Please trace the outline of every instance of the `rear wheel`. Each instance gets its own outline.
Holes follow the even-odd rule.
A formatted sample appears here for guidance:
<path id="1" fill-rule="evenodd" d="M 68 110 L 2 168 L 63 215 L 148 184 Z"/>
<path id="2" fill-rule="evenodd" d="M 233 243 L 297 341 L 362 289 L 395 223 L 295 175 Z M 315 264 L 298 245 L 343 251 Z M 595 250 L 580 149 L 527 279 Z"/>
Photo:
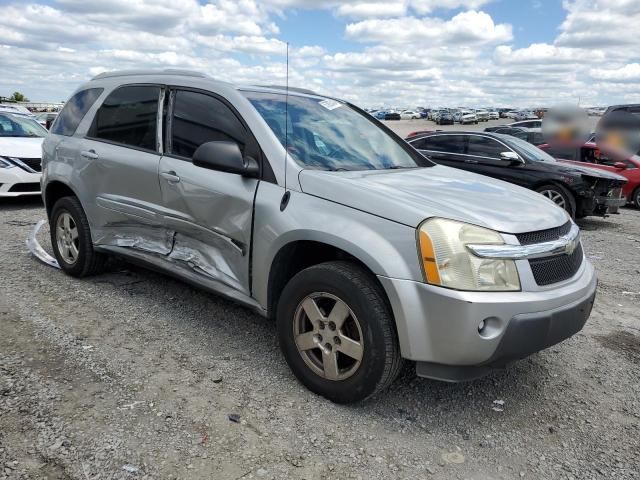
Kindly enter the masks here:
<path id="1" fill-rule="evenodd" d="M 576 212 L 576 203 L 574 197 L 567 189 L 560 185 L 548 184 L 537 188 L 536 191 L 553 201 L 557 205 L 567 211 L 572 218 L 575 218 Z"/>
<path id="2" fill-rule="evenodd" d="M 396 377 L 402 364 L 399 346 L 392 316 L 381 290 L 369 273 L 355 263 L 337 261 L 324 263 L 307 268 L 292 278 L 285 288 L 279 301 L 277 311 L 277 324 L 280 346 L 287 362 L 298 380 L 312 391 L 338 403 L 350 403 L 364 400 L 390 385 Z"/>
<path id="3" fill-rule="evenodd" d="M 50 228 L 51 242 L 54 254 L 62 270 L 71 276 L 82 277 L 99 273 L 104 269 L 105 256 L 94 251 L 90 233 L 89 223 L 79 201 L 76 197 L 63 197 L 56 202 L 53 207 L 50 220 Z"/>

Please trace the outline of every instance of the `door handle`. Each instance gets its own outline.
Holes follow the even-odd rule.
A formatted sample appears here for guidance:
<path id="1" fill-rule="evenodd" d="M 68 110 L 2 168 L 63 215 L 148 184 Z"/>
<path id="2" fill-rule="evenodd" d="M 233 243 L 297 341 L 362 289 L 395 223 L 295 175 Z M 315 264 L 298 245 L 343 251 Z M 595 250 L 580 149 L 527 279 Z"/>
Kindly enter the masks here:
<path id="1" fill-rule="evenodd" d="M 86 151 L 82 151 L 80 152 L 81 156 L 85 158 L 94 160 L 99 158 L 98 154 L 92 149 L 93 150 Z"/>
<path id="2" fill-rule="evenodd" d="M 465 164 L 466 163 L 477 164 L 480 162 L 478 160 L 470 159 L 464 159 Z"/>
<path id="3" fill-rule="evenodd" d="M 161 172 L 161 176 L 170 183 L 176 183 L 180 182 L 180 178 L 176 173 L 175 171 L 171 171 L 169 172 Z"/>

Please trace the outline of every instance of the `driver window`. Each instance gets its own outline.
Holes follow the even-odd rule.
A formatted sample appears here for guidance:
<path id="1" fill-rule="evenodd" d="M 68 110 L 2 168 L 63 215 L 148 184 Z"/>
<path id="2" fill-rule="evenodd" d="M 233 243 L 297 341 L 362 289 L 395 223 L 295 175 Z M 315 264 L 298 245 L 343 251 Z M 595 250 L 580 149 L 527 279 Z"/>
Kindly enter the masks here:
<path id="1" fill-rule="evenodd" d="M 171 141 L 171 153 L 182 157 L 191 158 L 196 149 L 204 143 L 211 141 L 234 141 L 239 144 L 240 150 L 244 153 L 247 135 L 245 128 L 231 109 L 221 101 L 211 96 L 197 92 L 185 91 L 177 91 L 175 97 L 172 122 Z"/>

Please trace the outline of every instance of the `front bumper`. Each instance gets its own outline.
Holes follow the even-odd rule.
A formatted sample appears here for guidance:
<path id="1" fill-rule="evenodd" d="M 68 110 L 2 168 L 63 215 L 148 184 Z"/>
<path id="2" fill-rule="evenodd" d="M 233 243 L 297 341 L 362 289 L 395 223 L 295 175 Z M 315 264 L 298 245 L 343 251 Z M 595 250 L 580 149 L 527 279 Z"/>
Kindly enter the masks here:
<path id="1" fill-rule="evenodd" d="M 595 293 L 597 281 L 592 265 L 585 259 L 579 271 L 571 280 L 533 291 L 507 292 L 464 292 L 434 286 L 419 282 L 378 277 L 388 295 L 395 318 L 403 357 L 418 362 L 418 373 L 427 374 L 427 369 L 419 366 L 441 366 L 444 373 L 426 375 L 445 380 L 462 380 L 456 372 L 445 373 L 446 367 L 463 367 L 495 365 L 524 357 L 567 338 L 581 329 L 589 315 Z M 485 328 L 479 332 L 479 324 L 484 321 Z"/>
<path id="2" fill-rule="evenodd" d="M 15 197 L 25 195 L 39 195 L 41 191 L 40 181 L 41 177 L 41 173 L 30 173 L 18 167 L 12 167 L 10 168 L 4 168 L 0 169 L 0 197 Z"/>

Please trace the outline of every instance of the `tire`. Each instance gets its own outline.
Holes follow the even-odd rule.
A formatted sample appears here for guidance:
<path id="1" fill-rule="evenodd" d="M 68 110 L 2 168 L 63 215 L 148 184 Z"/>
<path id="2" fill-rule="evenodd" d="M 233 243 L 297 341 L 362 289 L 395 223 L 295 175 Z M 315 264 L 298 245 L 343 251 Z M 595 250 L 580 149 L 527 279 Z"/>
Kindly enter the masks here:
<path id="1" fill-rule="evenodd" d="M 76 277 L 83 277 L 100 273 L 104 270 L 105 256 L 94 251 L 91 238 L 89 223 L 78 199 L 70 196 L 61 198 L 54 204 L 50 219 L 51 244 L 56 258 L 62 270 L 69 275 Z"/>
<path id="2" fill-rule="evenodd" d="M 548 198 L 569 213 L 572 219 L 576 219 L 576 202 L 574 197 L 570 191 L 561 185 L 553 184 L 547 184 L 536 188 L 536 191 Z"/>
<path id="3" fill-rule="evenodd" d="M 402 359 L 393 318 L 383 292 L 369 272 L 352 262 L 332 261 L 309 267 L 295 275 L 284 288 L 277 307 L 277 325 L 280 347 L 289 366 L 298 380 L 310 390 L 336 403 L 346 404 L 364 400 L 389 386 L 396 378 L 402 366 Z M 343 315 L 336 314 L 335 318 L 344 318 L 341 326 L 332 325 L 332 314 L 336 313 L 336 307 Z M 343 353 L 349 345 L 350 355 Z"/>
<path id="4" fill-rule="evenodd" d="M 631 199 L 632 197 L 632 202 L 635 207 L 635 208 L 640 209 L 640 187 L 637 187 L 633 193 Z"/>

